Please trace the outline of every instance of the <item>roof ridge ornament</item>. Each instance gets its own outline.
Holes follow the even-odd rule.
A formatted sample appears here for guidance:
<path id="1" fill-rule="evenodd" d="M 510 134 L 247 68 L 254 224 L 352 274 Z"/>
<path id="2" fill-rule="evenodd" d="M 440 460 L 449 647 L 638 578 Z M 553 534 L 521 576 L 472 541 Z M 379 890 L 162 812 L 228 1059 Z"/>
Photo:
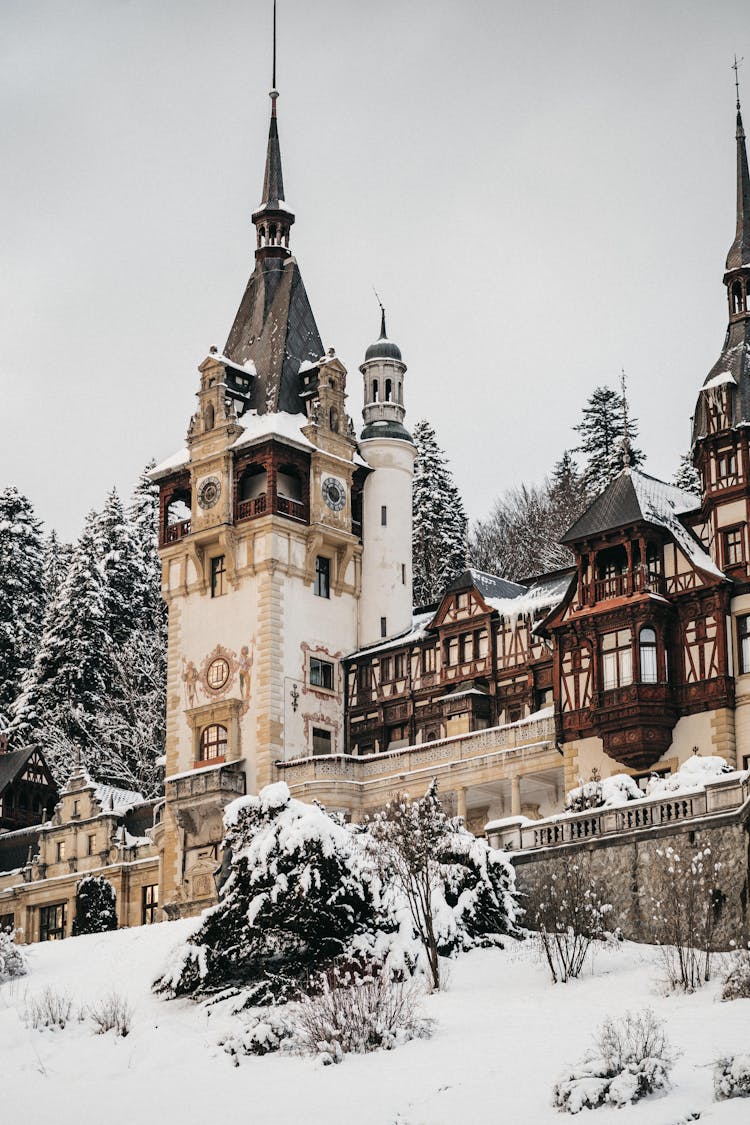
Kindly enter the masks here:
<path id="1" fill-rule="evenodd" d="M 624 471 L 629 474 L 634 464 L 634 459 L 630 441 L 629 428 L 629 416 L 628 403 L 626 389 L 626 376 L 624 367 L 622 367 L 620 378 L 621 395 L 623 411 L 623 434 L 621 442 L 621 454 Z"/>

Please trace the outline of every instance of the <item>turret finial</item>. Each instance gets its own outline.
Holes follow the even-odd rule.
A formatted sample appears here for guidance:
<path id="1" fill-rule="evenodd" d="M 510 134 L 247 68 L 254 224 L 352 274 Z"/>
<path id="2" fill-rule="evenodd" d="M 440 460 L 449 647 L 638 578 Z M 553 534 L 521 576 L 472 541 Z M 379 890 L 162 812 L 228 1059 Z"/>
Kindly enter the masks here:
<path id="1" fill-rule="evenodd" d="M 741 111 L 741 107 L 739 87 L 739 69 L 745 58 L 738 59 L 735 53 L 732 68 L 735 73 L 736 101 L 736 106 L 738 113 Z"/>
<path id="2" fill-rule="evenodd" d="M 385 316 L 385 309 L 381 301 L 377 292 L 373 285 L 373 291 L 376 297 L 376 299 L 381 310 L 381 328 L 380 339 L 387 339 Z"/>
<path id="3" fill-rule="evenodd" d="M 276 101 L 279 95 L 277 88 L 276 73 L 277 45 L 277 9 L 276 0 L 274 0 L 273 7 L 273 36 L 272 59 L 272 87 L 269 95 L 271 99 L 271 113 L 274 118 L 276 115 Z"/>
<path id="4" fill-rule="evenodd" d="M 623 469 L 628 470 L 632 467 L 633 461 L 629 431 L 629 409 L 627 396 L 626 377 L 624 366 L 621 370 L 620 381 L 623 415 L 623 434 L 621 446 Z"/>

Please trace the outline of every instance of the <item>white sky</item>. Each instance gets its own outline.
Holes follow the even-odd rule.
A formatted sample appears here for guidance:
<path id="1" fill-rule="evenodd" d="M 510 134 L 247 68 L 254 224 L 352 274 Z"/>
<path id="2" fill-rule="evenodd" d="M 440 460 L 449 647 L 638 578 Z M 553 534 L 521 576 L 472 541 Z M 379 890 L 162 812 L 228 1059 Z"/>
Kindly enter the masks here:
<path id="1" fill-rule="evenodd" d="M 726 325 L 722 267 L 734 230 L 734 95 L 731 56 L 750 53 L 746 0 L 615 2 L 608 0 L 378 0 L 279 0 L 279 114 L 286 194 L 298 217 L 292 238 L 325 347 L 334 346 L 349 370 L 350 410 L 360 426 L 360 360 L 379 327 L 373 283 L 387 304 L 390 335 L 400 343 L 407 363 L 407 422 L 430 416 L 473 517 L 484 515 L 498 491 L 523 480 L 539 480 L 574 437 L 570 429 L 596 383 L 615 383 L 624 364 L 650 472 L 669 477 L 689 440 L 689 420 L 698 390 L 719 352 Z M 222 347 L 254 261 L 250 214 L 260 198 L 269 108 L 271 0 L 5 0 L 0 6 L 0 256 L 0 374 L 3 409 L 0 485 L 15 484 L 31 497 L 40 516 L 70 538 L 113 483 L 126 492 L 149 455 L 162 459 L 181 445 L 193 405 L 198 365 L 212 343 Z"/>

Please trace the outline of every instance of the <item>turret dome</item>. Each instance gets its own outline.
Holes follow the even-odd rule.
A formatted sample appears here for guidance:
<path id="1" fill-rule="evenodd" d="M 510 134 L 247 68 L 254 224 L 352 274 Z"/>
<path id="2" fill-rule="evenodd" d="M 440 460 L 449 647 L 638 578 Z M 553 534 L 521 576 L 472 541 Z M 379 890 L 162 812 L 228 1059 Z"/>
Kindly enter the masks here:
<path id="1" fill-rule="evenodd" d="M 386 337 L 385 312 L 381 306 L 381 333 L 379 339 L 367 347 L 365 354 L 365 362 L 372 360 L 383 359 L 392 359 L 401 362 L 402 358 L 401 350 L 397 344 Z"/>

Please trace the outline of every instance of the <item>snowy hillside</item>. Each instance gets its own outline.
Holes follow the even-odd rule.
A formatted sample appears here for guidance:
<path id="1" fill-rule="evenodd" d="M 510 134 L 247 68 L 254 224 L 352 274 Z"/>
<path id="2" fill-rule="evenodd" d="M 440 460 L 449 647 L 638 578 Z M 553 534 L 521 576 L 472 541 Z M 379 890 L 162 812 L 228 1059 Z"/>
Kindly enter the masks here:
<path id="1" fill-rule="evenodd" d="M 750 1100 L 713 1103 L 711 1062 L 722 1053 L 750 1049 L 750 999 L 719 1004 L 714 984 L 694 996 L 660 996 L 657 988 L 658 964 L 654 949 L 632 945 L 598 952 L 592 971 L 575 984 L 551 986 L 544 967 L 532 958 L 530 945 L 511 941 L 506 951 L 474 951 L 450 963 L 448 991 L 425 999 L 425 1013 L 437 1021 L 433 1039 L 411 1042 L 391 1052 L 347 1057 L 340 1065 L 324 1067 L 310 1059 L 273 1056 L 242 1058 L 237 1068 L 218 1044 L 231 1018 L 184 1000 L 167 1002 L 154 997 L 148 989 L 168 953 L 195 923 L 179 922 L 29 947 L 29 976 L 0 986 L 0 1052 L 4 1106 L 24 1107 L 23 1120 L 29 1125 L 55 1120 L 60 1125 L 102 1122 L 114 1125 L 151 1120 L 197 1125 L 220 1119 L 262 1125 L 454 1125 L 458 1124 L 533 1125 L 591 1120 L 594 1125 L 672 1125 L 698 1119 L 717 1125 L 736 1125 L 750 1121 Z M 552 1110 L 549 1099 L 555 1077 L 589 1048 L 591 1032 L 604 1017 L 647 1005 L 668 1021 L 669 1039 L 683 1053 L 675 1068 L 673 1089 L 665 1096 L 622 1109 L 597 1109 L 572 1118 Z M 126 1039 L 94 1034 L 88 1022 L 71 1021 L 63 1031 L 34 1031 L 21 1019 L 28 1002 L 48 986 L 70 992 L 77 1008 L 116 988 L 134 1003 L 133 1029 Z"/>

